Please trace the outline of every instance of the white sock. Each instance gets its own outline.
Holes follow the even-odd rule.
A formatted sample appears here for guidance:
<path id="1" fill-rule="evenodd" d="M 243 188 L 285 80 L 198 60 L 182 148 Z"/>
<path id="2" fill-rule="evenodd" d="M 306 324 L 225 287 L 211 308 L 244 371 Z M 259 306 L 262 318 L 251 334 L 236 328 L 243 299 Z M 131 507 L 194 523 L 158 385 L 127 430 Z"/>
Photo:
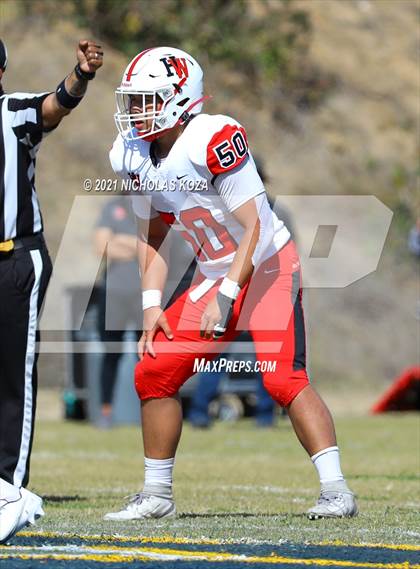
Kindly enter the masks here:
<path id="1" fill-rule="evenodd" d="M 0 478 L 0 500 L 2 499 L 4 500 L 13 501 L 20 498 L 20 491 L 18 487 L 15 486 Z"/>
<path id="2" fill-rule="evenodd" d="M 172 484 L 173 470 L 175 458 L 163 459 L 152 459 L 145 457 L 144 461 L 145 465 L 145 475 L 144 492 L 153 495 L 159 495 L 166 498 L 172 498 Z"/>
<path id="3" fill-rule="evenodd" d="M 336 445 L 322 450 L 312 456 L 311 459 L 317 470 L 320 480 L 321 485 L 332 482 L 341 482 L 345 480 L 341 470 L 339 453 L 339 449 Z"/>

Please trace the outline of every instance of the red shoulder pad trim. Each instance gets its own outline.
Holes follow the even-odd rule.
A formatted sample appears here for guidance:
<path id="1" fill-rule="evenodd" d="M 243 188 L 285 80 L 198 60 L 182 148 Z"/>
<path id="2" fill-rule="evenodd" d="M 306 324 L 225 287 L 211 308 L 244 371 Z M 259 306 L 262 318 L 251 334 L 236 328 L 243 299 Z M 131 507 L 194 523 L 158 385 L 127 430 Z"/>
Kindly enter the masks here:
<path id="1" fill-rule="evenodd" d="M 170 212 L 166 212 L 158 211 L 159 215 L 164 222 L 169 226 L 171 226 L 174 222 L 175 224 L 176 219 L 174 214 Z"/>
<path id="2" fill-rule="evenodd" d="M 214 176 L 231 170 L 239 165 L 244 161 L 248 151 L 248 143 L 246 133 L 243 127 L 235 125 L 225 125 L 222 129 L 213 135 L 207 147 L 207 153 L 206 157 L 207 167 Z"/>

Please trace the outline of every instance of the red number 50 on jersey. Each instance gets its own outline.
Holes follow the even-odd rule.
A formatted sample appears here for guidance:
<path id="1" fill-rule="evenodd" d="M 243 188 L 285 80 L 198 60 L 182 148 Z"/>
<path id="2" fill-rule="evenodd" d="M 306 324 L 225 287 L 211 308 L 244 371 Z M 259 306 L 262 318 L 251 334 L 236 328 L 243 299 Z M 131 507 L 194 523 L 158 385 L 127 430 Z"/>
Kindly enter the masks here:
<path id="1" fill-rule="evenodd" d="M 248 151 L 248 146 L 245 128 L 234 125 L 226 125 L 212 137 L 207 148 L 207 165 L 210 171 L 214 176 L 231 170 L 241 164 L 244 160 Z"/>
<path id="2" fill-rule="evenodd" d="M 199 206 L 185 210 L 180 211 L 180 222 L 187 228 L 194 233 L 194 237 L 185 231 L 181 231 L 184 238 L 189 241 L 200 261 L 213 260 L 219 259 L 235 252 L 237 248 L 237 244 L 226 227 L 219 223 L 208 209 Z M 212 234 L 214 238 L 214 245 L 210 239 Z"/>

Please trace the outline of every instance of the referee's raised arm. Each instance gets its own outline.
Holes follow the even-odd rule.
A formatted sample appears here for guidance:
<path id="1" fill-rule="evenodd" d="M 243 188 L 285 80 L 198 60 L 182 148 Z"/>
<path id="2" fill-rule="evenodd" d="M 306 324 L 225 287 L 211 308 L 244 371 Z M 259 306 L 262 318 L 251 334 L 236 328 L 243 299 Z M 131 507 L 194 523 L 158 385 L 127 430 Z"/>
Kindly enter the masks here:
<path id="1" fill-rule="evenodd" d="M 103 51 L 101 46 L 92 41 L 86 40 L 80 40 L 77 49 L 77 58 L 78 62 L 74 69 L 57 87 L 56 91 L 44 99 L 42 106 L 42 115 L 44 127 L 47 129 L 56 126 L 64 116 L 68 115 L 81 101 L 87 89 L 88 81 L 93 79 L 97 70 L 103 65 Z"/>

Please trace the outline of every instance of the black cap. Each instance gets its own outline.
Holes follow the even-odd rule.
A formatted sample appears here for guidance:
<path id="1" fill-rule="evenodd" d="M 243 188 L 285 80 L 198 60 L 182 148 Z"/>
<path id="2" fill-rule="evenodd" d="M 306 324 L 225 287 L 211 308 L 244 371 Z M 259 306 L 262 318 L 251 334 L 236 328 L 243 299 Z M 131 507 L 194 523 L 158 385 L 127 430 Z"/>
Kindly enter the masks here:
<path id="1" fill-rule="evenodd" d="M 7 50 L 6 46 L 0 38 L 0 69 L 5 70 L 7 65 Z"/>

